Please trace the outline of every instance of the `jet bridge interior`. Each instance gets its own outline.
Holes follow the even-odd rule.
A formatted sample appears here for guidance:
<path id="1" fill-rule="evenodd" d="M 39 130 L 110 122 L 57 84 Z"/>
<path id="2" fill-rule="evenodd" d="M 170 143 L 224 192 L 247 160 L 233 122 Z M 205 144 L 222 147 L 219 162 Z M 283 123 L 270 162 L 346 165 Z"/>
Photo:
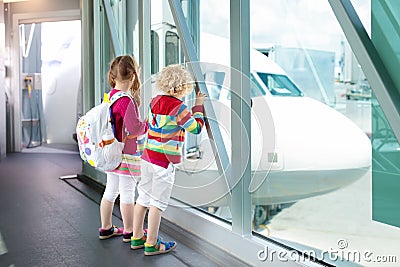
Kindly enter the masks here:
<path id="1" fill-rule="evenodd" d="M 31 96 L 41 95 L 40 67 L 33 74 L 24 72 L 20 48 L 32 41 L 25 38 L 34 23 L 68 20 L 81 21 L 81 57 L 79 87 L 77 91 L 77 115 L 74 120 L 97 104 L 109 87 L 106 77 L 110 61 L 116 56 L 132 53 L 139 62 L 142 85 L 142 103 L 148 103 L 155 92 L 154 78 L 163 67 L 172 64 L 184 64 L 193 76 L 196 91 L 200 90 L 210 96 L 204 105 L 207 119 L 203 134 L 199 137 L 186 136 L 183 161 L 177 168 L 176 182 L 170 204 L 163 216 L 168 234 L 179 233 L 179 229 L 191 236 L 206 241 L 219 249 L 219 257 L 224 253 L 233 258 L 232 265 L 245 263 L 251 266 L 336 266 L 335 260 L 320 257 L 320 249 L 316 254 L 306 253 L 311 246 L 297 244 L 289 238 L 271 238 L 265 223 L 272 216 L 299 201 L 337 191 L 357 182 L 372 170 L 372 220 L 400 228 L 399 201 L 400 105 L 400 77 L 396 72 L 400 66 L 398 44 L 400 39 L 398 1 L 381 0 L 371 1 L 372 34 L 368 35 L 352 0 L 328 0 L 329 5 L 372 89 L 372 136 L 367 137 L 364 132 L 326 105 L 308 97 L 287 72 L 271 59 L 251 47 L 251 0 L 227 0 L 225 8 L 229 11 L 229 38 L 203 33 L 200 24 L 201 0 L 90 0 L 58 1 L 36 0 L 18 2 L 0 0 L 0 23 L 4 26 L 0 46 L 0 84 L 5 84 L 0 89 L 0 150 L 1 161 L 5 160 L 8 153 L 21 152 L 22 142 L 31 145 L 33 137 L 41 145 L 46 128 L 35 118 L 26 119 L 26 105 Z M 79 174 L 88 184 L 105 185 L 106 174 L 83 162 Z M 277 253 L 275 261 L 265 258 L 268 250 Z M 42 103 L 38 100 L 37 115 L 44 117 Z M 139 107 L 143 119 L 147 113 L 147 104 Z M 30 142 L 26 142 L 27 127 L 31 130 Z M 185 99 L 189 105 L 193 104 L 192 95 Z M 16 37 L 16 32 L 25 37 L 24 41 Z M 263 234 L 257 231 L 266 226 Z M 33 129 L 39 133 L 32 137 Z"/>

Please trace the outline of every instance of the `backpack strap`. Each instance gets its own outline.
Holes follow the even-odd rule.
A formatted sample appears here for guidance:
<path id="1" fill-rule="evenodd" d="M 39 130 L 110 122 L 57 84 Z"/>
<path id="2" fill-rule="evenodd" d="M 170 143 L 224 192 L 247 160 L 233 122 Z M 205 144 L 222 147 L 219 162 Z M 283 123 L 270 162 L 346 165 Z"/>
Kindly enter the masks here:
<path id="1" fill-rule="evenodd" d="M 125 96 L 128 97 L 132 100 L 132 97 L 127 93 L 122 91 L 118 91 L 118 92 L 114 94 L 111 98 L 109 98 L 109 94 L 107 94 L 108 96 L 109 102 L 111 107 L 118 99 Z"/>
<path id="2" fill-rule="evenodd" d="M 117 136 L 116 132 L 115 121 L 114 116 L 113 118 L 112 111 L 111 107 L 110 105 L 109 112 L 109 121 L 111 125 L 111 127 L 115 138 Z"/>
<path id="3" fill-rule="evenodd" d="M 104 101 L 108 103 L 109 103 L 109 122 L 111 123 L 111 127 L 115 136 L 117 136 L 116 133 L 115 120 L 112 114 L 112 105 L 119 99 L 123 97 L 129 97 L 132 101 L 132 97 L 127 93 L 122 91 L 120 91 L 116 93 L 110 98 L 110 93 L 105 93 L 104 96 Z"/>

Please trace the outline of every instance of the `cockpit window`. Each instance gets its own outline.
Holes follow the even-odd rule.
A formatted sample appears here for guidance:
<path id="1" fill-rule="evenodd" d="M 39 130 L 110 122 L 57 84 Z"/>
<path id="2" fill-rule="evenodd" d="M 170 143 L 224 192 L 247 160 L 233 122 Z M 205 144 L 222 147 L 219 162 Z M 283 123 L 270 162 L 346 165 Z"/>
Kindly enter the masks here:
<path id="1" fill-rule="evenodd" d="M 224 94 L 221 95 L 222 86 L 226 75 L 224 72 L 207 72 L 204 77 L 207 82 L 207 87 L 209 91 L 209 95 L 210 99 L 218 100 L 221 97 L 231 100 L 231 91 L 229 90 Z M 262 73 L 257 75 L 266 75 L 274 77 L 276 80 L 274 84 L 276 84 L 274 89 L 276 90 L 275 94 L 271 92 L 274 95 L 283 95 L 300 96 L 303 94 L 297 88 L 286 76 L 280 75 L 268 74 Z M 266 95 L 265 91 L 257 79 L 255 77 L 253 72 L 250 76 L 251 81 L 250 84 L 250 97 L 253 98 Z M 283 86 L 277 87 L 282 84 L 285 85 L 293 91 L 288 90 Z"/>
<path id="2" fill-rule="evenodd" d="M 257 97 L 260 96 L 264 96 L 266 94 L 264 90 L 260 85 L 256 79 L 255 78 L 253 74 L 251 74 L 251 78 L 250 89 L 251 98 Z"/>
<path id="3" fill-rule="evenodd" d="M 222 86 L 224 82 L 225 76 L 226 76 L 224 72 L 207 72 L 205 75 L 205 79 L 207 82 L 207 87 L 209 91 L 209 95 L 210 99 L 214 99 L 216 100 L 220 99 L 221 95 Z M 250 97 L 252 98 L 260 96 L 264 96 L 266 94 L 264 90 L 257 80 L 255 78 L 253 74 L 251 74 L 250 91 Z M 229 101 L 231 98 L 231 92 L 229 91 L 222 97 L 226 97 Z"/>
<path id="4" fill-rule="evenodd" d="M 283 96 L 302 96 L 302 93 L 293 82 L 291 82 L 287 76 L 283 75 L 257 72 L 258 75 L 262 81 L 271 93 L 272 95 Z"/>

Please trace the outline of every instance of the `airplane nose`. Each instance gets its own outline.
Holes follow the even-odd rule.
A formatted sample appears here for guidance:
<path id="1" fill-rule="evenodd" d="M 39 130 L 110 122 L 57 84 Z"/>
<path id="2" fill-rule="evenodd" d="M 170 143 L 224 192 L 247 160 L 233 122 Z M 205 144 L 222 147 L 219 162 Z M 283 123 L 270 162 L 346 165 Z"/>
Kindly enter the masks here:
<path id="1" fill-rule="evenodd" d="M 271 112 L 273 113 L 276 136 L 276 147 L 285 152 L 284 159 L 285 170 L 293 170 L 312 169 L 325 170 L 346 169 L 363 168 L 371 166 L 371 143 L 367 135 L 355 124 L 341 113 L 313 99 L 303 97 L 294 102 L 295 98 L 281 99 L 280 104 L 274 103 L 271 106 Z"/>
<path id="2" fill-rule="evenodd" d="M 315 100 L 305 97 L 273 97 L 269 99 L 254 99 L 254 109 L 263 128 L 262 132 L 264 144 L 269 142 L 271 136 L 265 136 L 266 132 L 274 132 L 274 146 L 268 145 L 263 145 L 258 167 L 255 172 L 250 186 L 254 203 L 267 203 L 271 204 L 291 202 L 333 191 L 348 185 L 361 178 L 369 171 L 371 164 L 371 144 L 366 134 L 355 124 L 339 112 Z M 264 118 L 267 104 L 272 115 L 273 121 L 269 123 Z M 257 151 L 261 149 L 258 143 L 252 142 L 252 162 Z"/>

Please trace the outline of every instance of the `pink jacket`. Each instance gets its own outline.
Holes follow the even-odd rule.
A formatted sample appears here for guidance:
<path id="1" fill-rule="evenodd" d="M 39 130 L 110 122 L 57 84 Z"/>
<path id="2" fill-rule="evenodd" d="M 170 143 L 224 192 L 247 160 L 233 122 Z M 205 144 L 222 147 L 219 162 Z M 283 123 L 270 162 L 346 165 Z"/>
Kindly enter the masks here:
<path id="1" fill-rule="evenodd" d="M 125 145 L 123 153 L 128 154 L 134 155 L 139 153 L 137 145 L 137 136 L 145 134 L 147 132 L 148 126 L 147 122 L 142 122 L 139 117 L 138 107 L 134 101 L 127 97 L 122 97 L 113 104 L 111 108 L 113 117 L 115 124 L 116 134 L 117 140 L 121 142 L 125 139 Z M 113 89 L 110 93 L 110 98 L 119 90 Z M 129 136 L 129 138 L 125 137 Z"/>

